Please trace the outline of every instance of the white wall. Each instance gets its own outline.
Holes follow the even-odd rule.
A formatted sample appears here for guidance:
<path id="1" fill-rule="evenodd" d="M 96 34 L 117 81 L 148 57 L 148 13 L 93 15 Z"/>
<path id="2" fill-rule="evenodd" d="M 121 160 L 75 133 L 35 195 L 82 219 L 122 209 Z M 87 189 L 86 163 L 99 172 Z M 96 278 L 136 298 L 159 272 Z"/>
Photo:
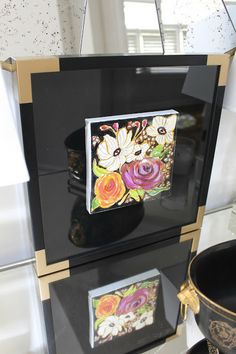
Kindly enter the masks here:
<path id="1" fill-rule="evenodd" d="M 79 52 L 79 44 L 81 19 L 82 13 L 80 9 L 83 7 L 83 0 L 6 0 L 2 0 L 0 6 L 0 60 L 3 60 L 10 56 L 29 56 L 36 55 L 71 54 Z"/>
<path id="2" fill-rule="evenodd" d="M 236 200 L 236 160 L 235 156 L 236 146 L 236 113 L 233 113 L 224 109 L 223 109 L 221 117 L 220 127 L 217 142 L 210 184 L 206 207 L 208 211 L 209 210 L 221 207 L 228 204 L 232 203 L 235 198 Z"/>

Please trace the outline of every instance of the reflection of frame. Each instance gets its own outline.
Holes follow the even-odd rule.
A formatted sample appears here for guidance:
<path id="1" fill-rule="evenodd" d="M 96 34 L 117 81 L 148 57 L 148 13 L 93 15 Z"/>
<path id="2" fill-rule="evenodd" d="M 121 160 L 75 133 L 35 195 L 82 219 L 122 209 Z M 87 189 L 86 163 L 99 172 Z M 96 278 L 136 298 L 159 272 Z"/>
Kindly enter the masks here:
<path id="1" fill-rule="evenodd" d="M 149 349 L 155 347 L 176 334 L 181 329 L 177 326 L 181 322 L 179 316 L 179 302 L 177 296 L 179 289 L 185 278 L 189 262 L 197 247 L 200 232 L 196 231 L 182 236 L 178 235 L 174 237 L 140 248 L 108 257 L 63 271 L 39 278 L 40 290 L 46 321 L 46 330 L 51 354 L 79 353 L 84 354 L 119 354 L 140 351 L 144 352 Z M 106 336 L 103 344 L 94 340 L 94 333 L 96 318 L 96 311 L 99 319 L 105 325 L 99 330 L 105 335 L 106 326 L 105 318 L 115 316 L 127 321 L 127 333 L 111 337 Z M 152 300 L 147 293 L 152 293 Z M 116 296 L 121 297 L 119 303 Z M 149 311 L 145 308 L 145 304 L 149 307 Z M 122 304 L 122 294 L 125 300 Z M 112 296 L 112 300 L 105 296 Z M 140 318 L 134 321 L 135 316 Z M 95 326 L 99 327 L 99 321 Z M 93 301 L 96 308 L 93 307 Z"/>
<path id="2" fill-rule="evenodd" d="M 158 289 L 160 278 L 160 273 L 155 269 L 143 273 L 96 289 L 89 291 L 90 331 L 90 344 L 93 347 L 106 342 L 141 329 L 154 323 L 154 313 L 156 309 L 156 304 L 158 296 Z"/>
<path id="3" fill-rule="evenodd" d="M 180 55 L 162 56 L 154 55 L 91 57 L 76 57 L 24 58 L 7 61 L 1 65 L 8 71 L 16 71 L 17 84 L 25 154 L 28 168 L 30 173 L 29 196 L 32 220 L 37 274 L 40 276 L 121 252 L 152 243 L 164 238 L 168 239 L 175 235 L 193 231 L 201 226 L 208 189 L 230 57 L 230 55 Z M 95 249 L 79 247 L 81 243 L 71 242 L 69 236 L 71 230 L 81 231 L 85 232 L 86 245 L 94 245 L 80 220 L 72 219 L 73 210 L 78 198 L 86 190 L 84 173 L 80 179 L 80 168 L 83 170 L 85 153 L 84 147 L 78 146 L 79 154 L 75 146 L 68 151 L 65 145 L 65 138 L 78 129 L 84 132 L 85 117 L 100 117 L 155 111 L 173 107 L 183 117 L 193 116 L 195 125 L 178 127 L 177 122 L 176 151 L 180 156 L 174 163 L 171 191 L 172 197 L 168 197 L 163 200 L 157 198 L 146 203 L 138 203 L 127 208 L 114 209 L 106 213 L 86 214 L 89 221 L 88 225 L 93 225 L 93 217 L 105 214 L 109 215 L 109 225 L 115 225 L 109 231 L 111 235 L 116 227 L 115 216 L 120 222 L 121 229 L 127 218 L 121 218 L 121 210 L 134 208 L 142 206 L 138 220 L 131 220 L 132 227 L 125 227 L 119 240 L 114 235 L 109 239 L 109 232 L 104 243 Z M 78 192 L 77 197 L 68 191 L 68 179 L 75 170 L 78 183 L 73 188 L 73 192 Z M 189 155 L 184 160 L 179 146 L 187 143 L 187 138 L 195 142 L 188 144 Z"/>
<path id="4" fill-rule="evenodd" d="M 171 190 L 171 178 L 173 167 L 176 138 L 175 134 L 176 130 L 177 112 L 173 110 L 151 112 L 107 117 L 86 119 L 86 141 L 87 177 L 87 208 L 90 213 L 98 211 L 103 211 L 126 206 L 148 200 L 157 198 L 165 192 Z"/>

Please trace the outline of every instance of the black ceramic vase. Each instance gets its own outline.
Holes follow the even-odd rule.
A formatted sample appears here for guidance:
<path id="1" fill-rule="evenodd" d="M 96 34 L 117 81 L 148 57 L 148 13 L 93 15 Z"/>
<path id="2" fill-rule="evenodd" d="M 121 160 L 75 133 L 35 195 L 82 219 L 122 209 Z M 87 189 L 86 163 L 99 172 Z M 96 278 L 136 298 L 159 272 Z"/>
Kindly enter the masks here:
<path id="1" fill-rule="evenodd" d="M 188 274 L 188 281 L 181 287 L 181 291 L 178 296 L 182 304 L 182 313 L 185 318 L 188 305 L 193 310 L 197 324 L 204 335 L 210 342 L 224 354 L 236 354 L 236 240 L 225 242 L 209 248 L 198 255 L 193 259 L 189 267 Z"/>
<path id="2" fill-rule="evenodd" d="M 196 343 L 191 349 L 190 348 L 186 354 L 222 354 L 218 349 L 212 346 L 210 342 L 205 339 L 204 339 Z"/>

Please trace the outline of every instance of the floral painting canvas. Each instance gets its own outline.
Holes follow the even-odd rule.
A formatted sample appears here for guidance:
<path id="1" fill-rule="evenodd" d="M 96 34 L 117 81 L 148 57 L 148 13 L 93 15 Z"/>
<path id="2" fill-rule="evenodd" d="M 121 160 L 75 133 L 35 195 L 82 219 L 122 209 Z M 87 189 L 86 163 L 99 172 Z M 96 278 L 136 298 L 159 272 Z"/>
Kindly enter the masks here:
<path id="1" fill-rule="evenodd" d="M 107 342 L 142 329 L 153 324 L 155 319 L 156 306 L 158 299 L 158 290 L 160 283 L 160 272 L 156 269 L 151 270 L 129 278 L 89 291 L 90 340 L 91 347 L 93 348 Z"/>
<path id="2" fill-rule="evenodd" d="M 171 110 L 144 113 L 86 119 L 86 151 L 87 177 L 86 181 L 87 187 L 87 194 L 86 198 L 87 210 L 91 213 L 103 211 L 125 206 L 132 204 L 159 197 L 164 192 L 171 190 L 171 179 L 173 167 L 176 138 L 176 124 L 178 112 Z"/>

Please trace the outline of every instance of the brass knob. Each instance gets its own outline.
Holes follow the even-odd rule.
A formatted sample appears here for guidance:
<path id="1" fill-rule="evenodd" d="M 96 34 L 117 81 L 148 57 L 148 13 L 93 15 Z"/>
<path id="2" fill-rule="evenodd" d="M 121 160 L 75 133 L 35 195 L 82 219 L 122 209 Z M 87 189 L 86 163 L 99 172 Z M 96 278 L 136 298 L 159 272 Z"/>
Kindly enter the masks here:
<path id="1" fill-rule="evenodd" d="M 180 291 L 177 295 L 181 303 L 181 315 L 184 321 L 185 319 L 186 321 L 187 315 L 188 306 L 191 308 L 194 314 L 198 314 L 200 310 L 200 302 L 197 293 L 188 281 L 186 281 L 181 287 Z"/>

